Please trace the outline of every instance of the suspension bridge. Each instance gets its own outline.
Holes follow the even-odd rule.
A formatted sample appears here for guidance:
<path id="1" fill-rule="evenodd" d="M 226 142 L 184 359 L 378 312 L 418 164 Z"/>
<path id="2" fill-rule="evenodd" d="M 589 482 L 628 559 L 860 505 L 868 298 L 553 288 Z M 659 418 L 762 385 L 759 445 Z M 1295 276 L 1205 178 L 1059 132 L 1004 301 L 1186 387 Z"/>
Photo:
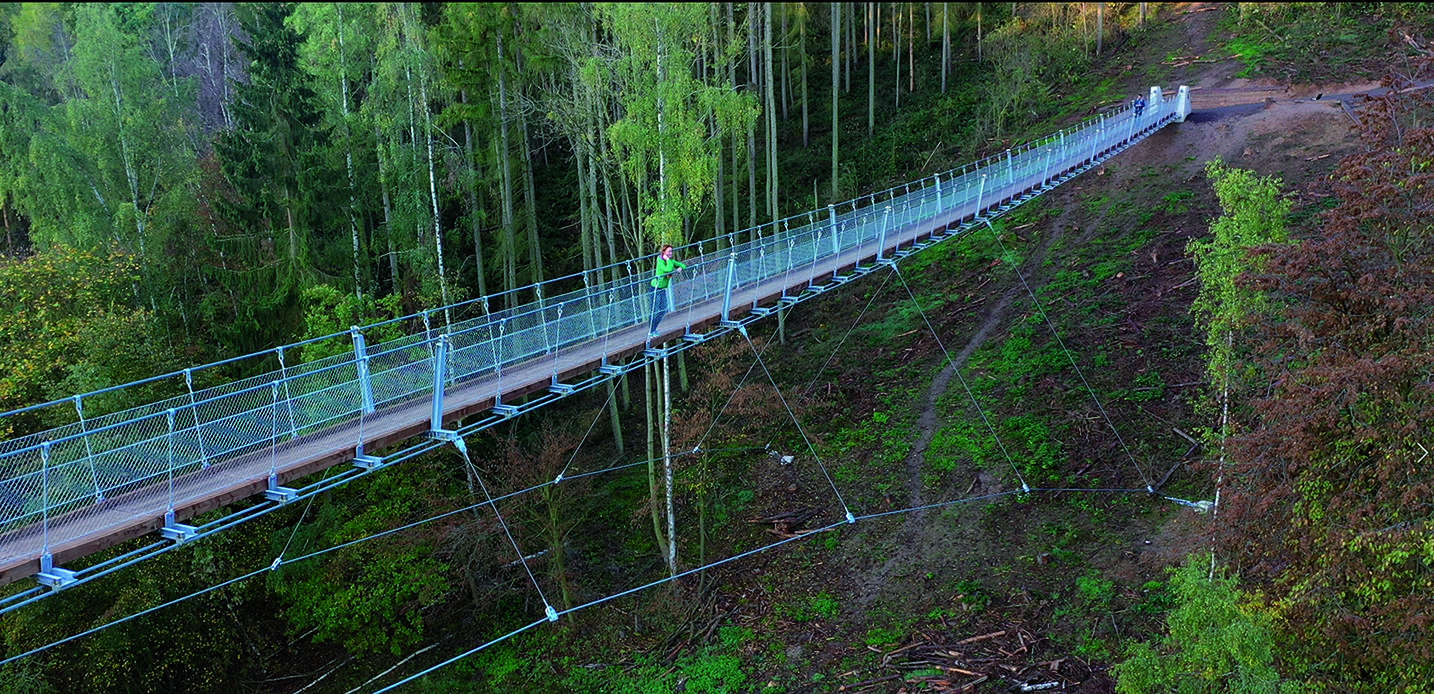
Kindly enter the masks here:
<path id="1" fill-rule="evenodd" d="M 232 527 L 299 499 L 309 497 L 612 379 L 821 294 L 1000 215 L 1099 164 L 1190 113 L 1189 89 L 1183 86 L 1170 95 L 1153 86 L 1142 114 L 1127 107 L 972 164 L 875 194 L 685 247 L 677 254 L 688 267 L 670 289 L 669 312 L 649 339 L 652 300 L 650 259 L 628 262 L 305 342 L 0 414 L 0 424 L 31 431 L 36 421 L 64 423 L 0 443 L 0 586 L 33 577 L 36 585 L 0 599 L 0 614 L 59 589 L 97 578 L 199 537 Z M 81 569 L 62 568 L 64 564 L 156 531 L 158 536 L 137 549 Z M 198 526 L 184 521 L 253 496 L 260 501 Z M 178 394 L 100 416 L 85 415 L 153 392 Z M 220 384 L 224 367 L 244 367 L 256 376 Z M 415 326 L 411 335 L 369 344 L 369 337 Z M 327 469 L 324 479 L 298 488 L 286 486 Z"/>

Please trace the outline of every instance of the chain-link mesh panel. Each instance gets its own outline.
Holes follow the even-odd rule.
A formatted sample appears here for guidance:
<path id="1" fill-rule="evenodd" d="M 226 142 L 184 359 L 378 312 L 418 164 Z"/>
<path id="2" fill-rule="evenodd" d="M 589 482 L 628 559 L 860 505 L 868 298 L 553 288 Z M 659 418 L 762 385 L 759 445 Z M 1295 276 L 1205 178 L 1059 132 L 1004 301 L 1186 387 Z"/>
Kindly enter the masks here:
<path id="1" fill-rule="evenodd" d="M 44 431 L 0 442 L 0 534 L 39 525 L 38 544 L 101 529 L 89 521 L 109 500 L 132 491 L 162 484 L 173 490 L 179 477 L 267 448 L 276 457 L 281 443 L 351 421 L 363 413 L 365 392 L 354 352 L 288 365 L 284 357 L 303 354 L 307 343 L 246 357 L 233 370 L 254 373 L 265 362 L 281 369 L 194 391 L 192 376 L 213 382 L 227 361 L 156 379 L 1 414 L 0 430 L 34 430 L 36 423 L 53 423 Z M 848 262 L 909 241 L 936 222 L 952 224 L 1091 164 L 1103 154 L 1171 120 L 1175 114 L 1156 101 L 1137 124 L 1123 111 L 931 178 L 729 236 L 721 243 L 691 247 L 686 270 L 672 285 L 669 321 L 685 309 L 687 325 L 712 314 L 694 312 L 699 305 L 749 291 L 768 281 L 783 290 L 836 269 L 833 258 Z M 449 384 L 493 377 L 494 396 L 504 393 L 503 373 L 517 365 L 551 357 L 556 377 L 558 350 L 598 340 L 651 320 L 653 308 L 650 266 L 624 263 L 407 318 L 404 323 L 423 327 L 420 333 L 367 347 L 365 363 L 373 406 L 379 408 L 433 396 L 434 340 L 447 333 Z M 154 392 L 184 392 L 178 396 L 99 416 L 83 417 L 85 401 L 97 412 Z M 155 515 L 177 501 L 167 492 L 133 513 Z M 39 547 L 10 542 L 0 554 L 34 556 Z M 185 495 L 202 498 L 206 490 L 190 488 Z M 50 521 L 68 513 L 61 531 Z M 347 333 L 319 340 L 351 340 Z M 335 350 L 329 343 L 313 347 L 321 352 Z"/>

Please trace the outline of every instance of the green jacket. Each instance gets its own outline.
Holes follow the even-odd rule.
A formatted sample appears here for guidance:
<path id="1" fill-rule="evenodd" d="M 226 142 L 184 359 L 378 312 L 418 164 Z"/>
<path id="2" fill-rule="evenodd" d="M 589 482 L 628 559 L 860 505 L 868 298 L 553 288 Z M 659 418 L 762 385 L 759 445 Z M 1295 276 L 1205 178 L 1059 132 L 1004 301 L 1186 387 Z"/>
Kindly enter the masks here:
<path id="1" fill-rule="evenodd" d="M 670 283 L 669 275 L 678 270 L 687 269 L 684 264 L 674 259 L 664 259 L 659 256 L 657 260 L 655 276 L 651 282 L 651 285 L 656 288 L 663 289 L 667 288 Z"/>

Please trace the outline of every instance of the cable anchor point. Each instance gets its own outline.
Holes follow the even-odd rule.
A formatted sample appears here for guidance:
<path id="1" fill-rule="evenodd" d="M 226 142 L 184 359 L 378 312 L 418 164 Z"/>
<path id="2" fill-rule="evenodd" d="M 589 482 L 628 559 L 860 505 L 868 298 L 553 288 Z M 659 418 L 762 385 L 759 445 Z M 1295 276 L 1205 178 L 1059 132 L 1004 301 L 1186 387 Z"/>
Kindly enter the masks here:
<path id="1" fill-rule="evenodd" d="M 545 606 L 545 611 L 547 618 L 549 622 L 556 622 L 559 616 L 555 609 L 549 604 Z"/>
<path id="2" fill-rule="evenodd" d="M 852 513 L 848 510 L 846 513 L 846 521 L 850 524 L 855 524 L 856 520 Z"/>

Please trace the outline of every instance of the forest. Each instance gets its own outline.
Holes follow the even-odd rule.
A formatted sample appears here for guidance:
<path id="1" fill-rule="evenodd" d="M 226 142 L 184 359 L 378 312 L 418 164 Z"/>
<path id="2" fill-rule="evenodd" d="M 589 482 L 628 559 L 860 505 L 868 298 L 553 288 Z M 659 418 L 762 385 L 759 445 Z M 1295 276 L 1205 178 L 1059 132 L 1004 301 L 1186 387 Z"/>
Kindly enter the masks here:
<path id="1" fill-rule="evenodd" d="M 659 246 L 770 232 L 779 220 L 970 163 L 1123 106 L 1153 85 L 1260 90 L 1264 104 L 1179 125 L 960 242 L 947 242 L 743 340 L 705 344 L 674 360 L 670 422 L 657 425 L 658 369 L 487 432 L 462 456 L 448 447 L 0 617 L 0 692 L 379 692 L 540 691 L 918 692 L 1428 692 L 1434 679 L 1434 532 L 1429 519 L 1434 378 L 1430 209 L 1434 158 L 1434 15 L 1419 3 L 0 3 L 0 373 L 0 436 L 7 440 L 70 423 L 29 407 L 229 359 L 204 385 L 235 382 L 278 365 L 241 357 L 379 322 L 387 338 L 425 329 L 413 316 L 472 299 L 503 307 L 541 298 L 544 281 L 647 273 Z M 1339 95 L 1339 138 L 1297 146 L 1308 111 L 1264 129 L 1238 124 Z M 92 417 L 178 394 L 160 381 L 85 402 Z M 662 510 L 652 451 L 665 435 L 684 457 Z M 839 503 L 891 515 L 870 524 L 811 532 Z M 1158 463 L 1159 494 L 1140 494 L 1126 460 Z M 575 469 L 617 471 L 540 486 Z M 92 565 L 125 554 L 131 543 L 86 559 Z M 251 574 L 295 553 L 313 559 Z"/>

